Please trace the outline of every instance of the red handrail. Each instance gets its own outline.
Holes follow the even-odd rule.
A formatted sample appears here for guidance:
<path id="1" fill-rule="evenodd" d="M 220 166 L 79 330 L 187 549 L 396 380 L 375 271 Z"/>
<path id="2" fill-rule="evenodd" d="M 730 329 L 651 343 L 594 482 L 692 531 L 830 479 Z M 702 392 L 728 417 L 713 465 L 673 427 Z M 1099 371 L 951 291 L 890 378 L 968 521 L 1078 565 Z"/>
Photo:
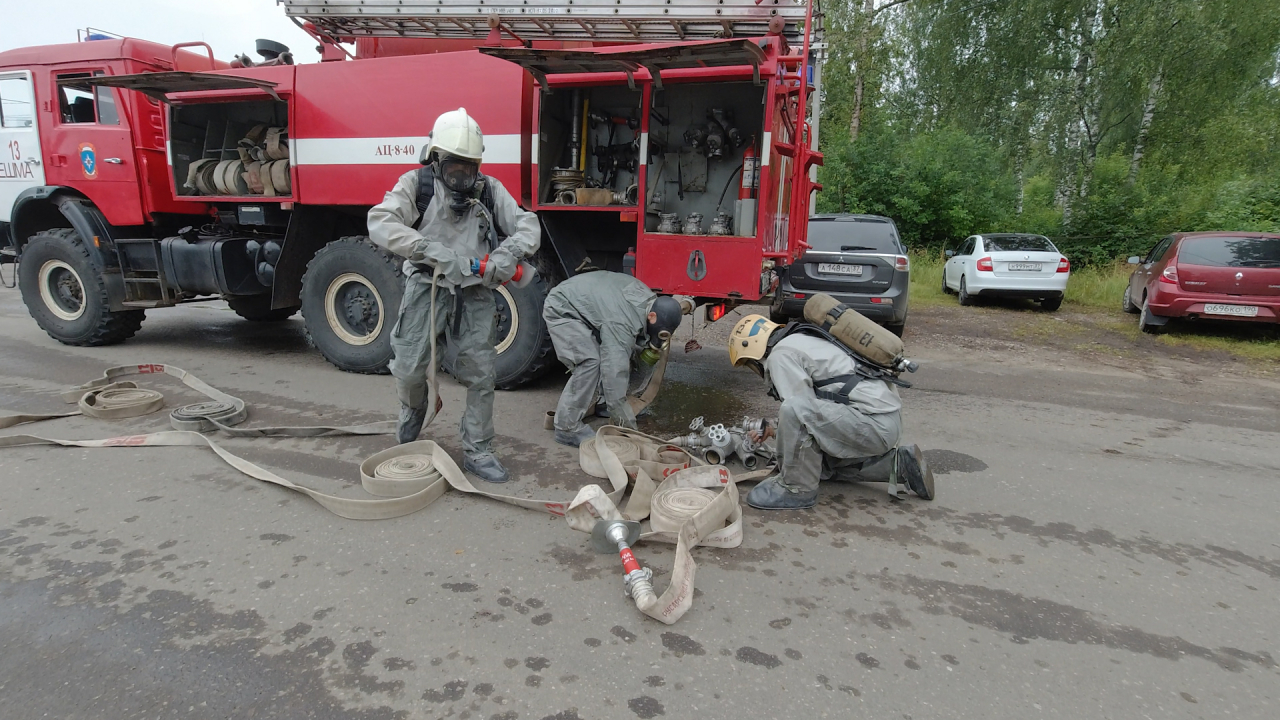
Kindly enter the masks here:
<path id="1" fill-rule="evenodd" d="M 172 46 L 171 51 L 171 61 L 174 69 L 177 70 L 177 60 L 179 48 L 202 46 L 206 49 L 210 63 L 210 70 L 216 70 L 216 61 L 211 47 L 208 43 L 201 41 L 193 41 L 189 42 L 179 43 Z"/>

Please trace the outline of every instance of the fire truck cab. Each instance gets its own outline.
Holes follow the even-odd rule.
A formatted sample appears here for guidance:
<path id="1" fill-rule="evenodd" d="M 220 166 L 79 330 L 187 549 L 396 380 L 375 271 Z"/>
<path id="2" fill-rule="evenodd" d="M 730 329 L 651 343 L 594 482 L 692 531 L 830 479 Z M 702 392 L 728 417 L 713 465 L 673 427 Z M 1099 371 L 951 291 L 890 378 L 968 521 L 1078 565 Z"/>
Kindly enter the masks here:
<path id="1" fill-rule="evenodd" d="M 368 0 L 355 9 L 332 3 L 285 0 L 285 7 L 317 40 L 324 62 L 294 66 L 283 48 L 268 42 L 259 65 L 233 67 L 205 53 L 130 39 L 100 40 L 0 52 L 0 242 L 3 262 L 15 263 L 24 301 L 39 325 L 60 342 L 88 346 L 122 341 L 137 332 L 147 310 L 218 296 L 249 321 L 279 321 L 301 310 L 309 339 L 335 366 L 354 372 L 384 372 L 402 291 L 401 263 L 368 241 L 364 216 L 402 174 L 418 167 L 431 124 L 441 112 L 464 106 L 485 131 L 484 173 L 500 181 L 525 208 L 539 213 L 543 231 L 536 283 L 499 289 L 498 385 L 510 389 L 536 377 L 556 362 L 541 316 L 542 298 L 556 282 L 593 267 L 632 273 L 661 293 L 691 295 L 714 307 L 758 300 L 772 291 L 775 269 L 802 253 L 815 163 L 807 114 L 806 6 L 785 0 L 721 0 L 684 4 L 676 21 L 660 6 L 625 9 L 597 0 L 562 6 L 540 0 L 485 5 L 485 14 L 456 0 L 420 7 Z M 355 57 L 341 46 L 355 42 Z"/>

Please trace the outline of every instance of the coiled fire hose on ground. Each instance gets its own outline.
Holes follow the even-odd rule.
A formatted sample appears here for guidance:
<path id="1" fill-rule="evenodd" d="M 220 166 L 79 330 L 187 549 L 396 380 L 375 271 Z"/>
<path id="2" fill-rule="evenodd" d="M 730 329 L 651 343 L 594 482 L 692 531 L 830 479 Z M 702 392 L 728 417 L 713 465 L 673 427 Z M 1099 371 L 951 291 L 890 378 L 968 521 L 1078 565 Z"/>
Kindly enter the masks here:
<path id="1" fill-rule="evenodd" d="M 0 436 L 0 448 L 33 445 L 50 445 L 85 448 L 206 446 L 241 474 L 304 494 L 338 516 L 361 520 L 386 519 L 415 513 L 440 497 L 449 488 L 565 518 L 571 529 L 590 533 L 599 520 L 650 520 L 650 530 L 639 539 L 676 544 L 676 560 L 668 588 L 659 596 L 647 581 L 632 595 L 639 611 L 664 623 L 675 623 L 691 606 L 696 565 L 690 550 L 699 545 L 732 549 L 742 543 L 741 513 L 735 482 L 762 477 L 760 471 L 735 478 L 723 467 L 702 466 L 685 450 L 636 431 L 606 425 L 580 448 L 579 464 L 588 475 L 608 481 L 608 491 L 596 484 L 582 488 L 570 502 L 517 497 L 476 489 L 445 450 L 431 440 L 420 440 L 379 452 L 360 463 L 361 485 L 374 499 L 341 498 L 293 482 L 232 453 L 201 433 L 216 431 L 239 437 L 309 437 L 386 434 L 394 431 L 394 421 L 352 426 L 320 426 L 240 428 L 249 415 L 245 402 L 211 386 L 179 367 L 151 363 L 107 368 L 102 377 L 62 393 L 63 400 L 79 404 L 78 412 L 0 416 L 0 428 L 80 414 L 107 420 L 142 416 L 163 409 L 163 395 L 117 379 L 132 375 L 167 374 L 207 397 L 208 401 L 178 408 L 169 414 L 172 431 L 90 440 L 65 440 L 29 435 Z M 656 396 L 666 362 L 665 352 L 643 396 L 630 399 L 637 413 Z M 429 366 L 428 425 L 439 411 L 434 360 Z M 618 510 L 629 485 L 633 487 L 624 510 Z M 436 320 L 433 301 L 431 325 Z"/>

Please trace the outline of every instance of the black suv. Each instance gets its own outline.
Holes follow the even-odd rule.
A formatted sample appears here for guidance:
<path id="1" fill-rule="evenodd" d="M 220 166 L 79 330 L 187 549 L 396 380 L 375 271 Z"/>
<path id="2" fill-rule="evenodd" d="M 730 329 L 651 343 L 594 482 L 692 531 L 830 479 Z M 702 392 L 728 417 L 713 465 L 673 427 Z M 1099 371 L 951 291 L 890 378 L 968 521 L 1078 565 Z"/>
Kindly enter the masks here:
<path id="1" fill-rule="evenodd" d="M 780 272 L 780 282 L 770 309 L 770 318 L 777 323 L 803 316 L 803 304 L 810 295 L 820 292 L 830 295 L 900 336 L 904 328 L 908 311 L 909 260 L 895 225 L 890 218 L 871 215 L 817 215 L 810 218 L 808 229 L 809 248 L 799 261 Z"/>

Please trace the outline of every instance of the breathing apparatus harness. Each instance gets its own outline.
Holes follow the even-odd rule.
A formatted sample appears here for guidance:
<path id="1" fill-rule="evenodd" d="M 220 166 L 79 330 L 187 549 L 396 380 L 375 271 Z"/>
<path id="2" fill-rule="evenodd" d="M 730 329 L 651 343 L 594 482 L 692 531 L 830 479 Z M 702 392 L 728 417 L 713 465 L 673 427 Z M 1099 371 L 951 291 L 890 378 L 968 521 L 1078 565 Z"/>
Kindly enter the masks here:
<path id="1" fill-rule="evenodd" d="M 495 213 L 495 202 L 491 186 L 484 174 L 478 174 L 475 185 L 469 192 L 451 191 L 449 207 L 457 216 L 461 216 L 470 206 L 475 205 L 481 208 L 481 228 L 491 252 L 497 248 L 501 240 L 494 217 Z M 418 171 L 418 191 L 415 203 L 421 217 L 426 215 L 426 211 L 435 195 L 436 187 L 436 171 L 434 162 L 422 166 Z"/>
<path id="2" fill-rule="evenodd" d="M 819 326 L 810 323 L 797 321 L 773 332 L 769 339 L 763 361 L 780 341 L 793 334 L 803 334 L 826 340 L 842 350 L 854 362 L 855 372 L 814 380 L 813 385 L 816 397 L 841 404 L 851 404 L 849 395 L 862 380 L 880 380 L 908 389 L 913 384 L 899 377 L 902 371 L 915 372 L 918 366 L 912 361 L 903 359 L 896 368 L 880 367 L 869 363 L 859 356 L 844 343 Z M 780 401 L 776 388 L 771 385 L 768 396 Z M 836 390 L 823 389 L 839 384 Z"/>

